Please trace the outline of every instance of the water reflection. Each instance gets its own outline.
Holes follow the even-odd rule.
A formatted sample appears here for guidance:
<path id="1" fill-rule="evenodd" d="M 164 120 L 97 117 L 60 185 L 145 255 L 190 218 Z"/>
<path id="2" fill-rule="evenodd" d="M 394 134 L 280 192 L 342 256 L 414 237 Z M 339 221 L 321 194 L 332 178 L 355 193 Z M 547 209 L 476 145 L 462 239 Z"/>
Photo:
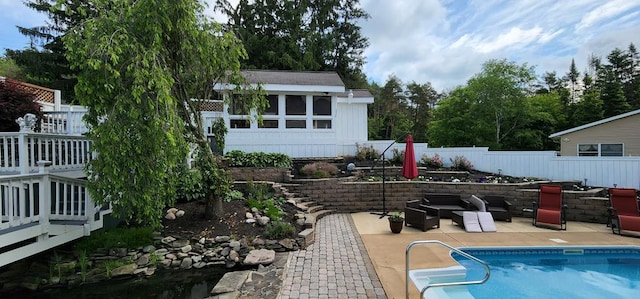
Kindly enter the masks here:
<path id="1" fill-rule="evenodd" d="M 24 290 L 7 294 L 0 293 L 0 298 L 23 298 L 46 299 L 66 299 L 70 298 L 87 299 L 91 298 L 112 299 L 202 299 L 210 296 L 209 292 L 228 270 L 224 269 L 205 269 L 195 270 L 179 271 L 164 270 L 158 271 L 152 276 L 147 278 L 123 279 L 113 279 L 98 283 L 86 284 L 71 288 L 56 288 L 33 292 Z"/>

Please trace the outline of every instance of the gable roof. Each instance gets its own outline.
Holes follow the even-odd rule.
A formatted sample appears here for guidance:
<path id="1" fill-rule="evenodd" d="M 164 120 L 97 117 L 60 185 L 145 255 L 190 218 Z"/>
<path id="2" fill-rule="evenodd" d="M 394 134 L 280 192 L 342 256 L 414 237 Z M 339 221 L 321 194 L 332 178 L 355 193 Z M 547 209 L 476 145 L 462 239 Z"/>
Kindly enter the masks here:
<path id="1" fill-rule="evenodd" d="M 345 85 L 336 72 L 316 71 L 296 71 L 274 70 L 242 70 L 241 72 L 250 85 L 256 85 L 261 84 L 264 90 L 268 92 L 288 92 L 336 94 L 345 92 Z M 229 90 L 234 86 L 223 82 L 214 84 L 214 90 Z"/>
<path id="2" fill-rule="evenodd" d="M 344 87 L 344 84 L 336 72 L 322 72 L 300 71 L 267 70 L 243 70 L 241 72 L 250 83 L 255 84 L 272 84 L 295 85 L 312 85 L 335 86 L 340 86 Z"/>
<path id="3" fill-rule="evenodd" d="M 570 133 L 578 131 L 610 122 L 638 114 L 640 114 L 640 109 L 632 111 L 629 112 L 614 116 L 594 122 L 583 125 L 559 132 L 549 135 L 549 138 L 553 138 L 561 136 Z"/>

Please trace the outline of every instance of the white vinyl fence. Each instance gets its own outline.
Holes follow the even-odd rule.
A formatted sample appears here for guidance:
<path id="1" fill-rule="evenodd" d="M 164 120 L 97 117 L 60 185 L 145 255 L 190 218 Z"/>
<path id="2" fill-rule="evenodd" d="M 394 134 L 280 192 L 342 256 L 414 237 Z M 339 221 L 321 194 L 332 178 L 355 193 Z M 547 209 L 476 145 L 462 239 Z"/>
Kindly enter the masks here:
<path id="1" fill-rule="evenodd" d="M 640 189 L 640 157 L 568 157 L 557 156 L 556 151 L 489 151 L 487 147 L 435 148 L 430 148 L 424 143 L 415 143 L 414 148 L 416 160 L 420 161 L 423 155 L 430 157 L 438 154 L 446 166 L 452 165 L 450 160 L 461 155 L 471 162 L 476 170 L 519 177 L 531 177 L 542 178 L 555 181 L 562 181 L 571 180 L 580 181 L 590 186 L 631 188 Z M 372 146 L 381 153 L 394 142 L 391 140 L 368 141 L 363 146 Z M 392 157 L 394 148 L 403 151 L 407 145 L 403 143 L 394 143 L 385 154 L 386 160 Z"/>

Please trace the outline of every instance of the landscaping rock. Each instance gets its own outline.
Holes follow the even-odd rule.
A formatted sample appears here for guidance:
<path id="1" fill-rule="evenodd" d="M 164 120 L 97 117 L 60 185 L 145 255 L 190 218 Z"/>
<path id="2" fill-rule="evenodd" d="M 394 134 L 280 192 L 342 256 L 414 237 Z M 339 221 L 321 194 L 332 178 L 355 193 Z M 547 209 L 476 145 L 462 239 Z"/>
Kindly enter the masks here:
<path id="1" fill-rule="evenodd" d="M 266 249 L 260 249 L 258 250 L 251 250 L 248 255 L 244 258 L 243 264 L 248 265 L 260 265 L 258 264 L 267 265 L 273 263 L 275 256 L 275 251 Z"/>
<path id="2" fill-rule="evenodd" d="M 134 263 L 126 265 L 114 269 L 110 272 L 112 277 L 116 277 L 126 275 L 132 275 L 135 270 L 136 270 L 138 266 Z"/>
<path id="3" fill-rule="evenodd" d="M 262 226 L 268 225 L 267 224 L 270 220 L 270 218 L 266 216 L 262 216 L 257 219 L 257 223 Z"/>
<path id="4" fill-rule="evenodd" d="M 177 218 L 181 217 L 185 215 L 185 211 L 183 210 L 178 210 L 175 214 L 175 215 Z"/>

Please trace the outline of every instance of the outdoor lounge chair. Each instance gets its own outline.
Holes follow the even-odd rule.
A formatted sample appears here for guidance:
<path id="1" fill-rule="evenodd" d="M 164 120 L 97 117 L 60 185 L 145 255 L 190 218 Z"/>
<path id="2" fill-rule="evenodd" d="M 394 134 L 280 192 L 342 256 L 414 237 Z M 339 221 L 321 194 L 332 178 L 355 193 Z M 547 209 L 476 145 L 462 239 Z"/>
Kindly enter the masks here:
<path id="1" fill-rule="evenodd" d="M 611 188 L 609 191 L 609 200 L 610 206 L 608 209 L 610 222 L 613 234 L 614 233 L 620 234 L 622 230 L 640 232 L 640 211 L 639 211 L 637 194 L 635 189 L 621 188 Z"/>
<path id="2" fill-rule="evenodd" d="M 493 195 L 488 195 L 479 197 L 485 202 L 487 212 L 490 212 L 495 220 L 501 220 L 505 221 L 512 222 L 511 209 L 512 204 L 508 201 L 507 201 L 505 197 L 501 196 Z"/>
<path id="3" fill-rule="evenodd" d="M 408 201 L 405 205 L 404 213 L 405 221 L 405 226 L 412 226 L 425 231 L 434 227 L 440 228 L 440 210 L 436 208 L 425 205 L 421 200 L 414 200 Z"/>
<path id="4" fill-rule="evenodd" d="M 539 190 L 539 197 L 538 202 L 533 202 L 533 225 L 538 227 L 538 224 L 542 224 L 558 226 L 560 230 L 566 230 L 566 214 L 567 206 L 563 203 L 562 188 L 560 185 L 540 185 Z"/>

